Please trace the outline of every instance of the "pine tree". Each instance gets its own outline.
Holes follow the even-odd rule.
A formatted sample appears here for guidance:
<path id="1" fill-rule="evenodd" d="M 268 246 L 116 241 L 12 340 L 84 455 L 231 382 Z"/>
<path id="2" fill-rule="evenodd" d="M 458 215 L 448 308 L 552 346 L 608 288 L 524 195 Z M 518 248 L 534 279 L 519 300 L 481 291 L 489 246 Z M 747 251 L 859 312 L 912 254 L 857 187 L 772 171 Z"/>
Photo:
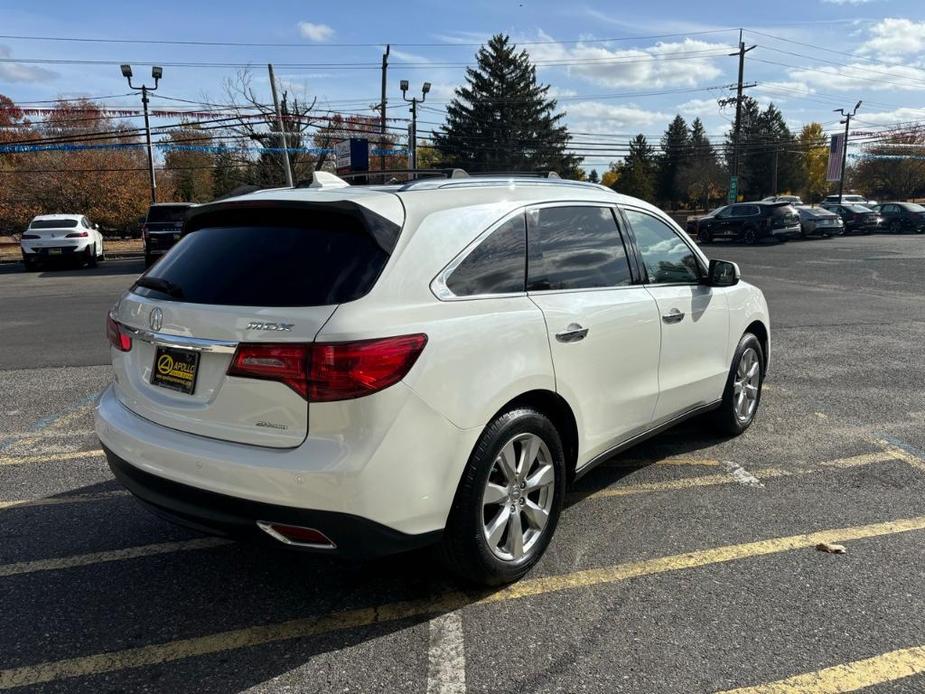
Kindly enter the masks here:
<path id="1" fill-rule="evenodd" d="M 676 115 L 661 138 L 660 144 L 661 152 L 657 160 L 656 187 L 656 198 L 671 208 L 688 196 L 680 191 L 678 184 L 678 174 L 688 153 L 690 138 L 690 134 L 686 122 L 680 115 Z"/>
<path id="2" fill-rule="evenodd" d="M 642 134 L 638 134 L 629 144 L 629 152 L 619 167 L 619 175 L 614 187 L 618 192 L 649 201 L 653 199 L 655 188 L 655 151 L 648 143 L 646 137 Z"/>
<path id="3" fill-rule="evenodd" d="M 707 208 L 713 200 L 719 199 L 724 194 L 726 182 L 724 173 L 719 163 L 716 151 L 706 134 L 703 124 L 698 117 L 691 124 L 687 156 L 683 160 L 677 176 L 677 185 L 684 198 L 693 204 Z"/>
<path id="4" fill-rule="evenodd" d="M 557 100 L 547 97 L 549 86 L 537 83 L 535 68 L 526 51 L 517 49 L 507 36 L 497 34 L 477 52 L 477 67 L 467 69 L 465 84 L 457 88 L 454 98 L 447 108 L 446 122 L 434 135 L 435 147 L 441 152 L 445 165 L 458 167 L 471 171 L 518 171 L 551 170 L 563 176 L 574 176 L 581 158 L 566 152 L 570 137 L 562 120 L 565 114 L 557 111 Z"/>
<path id="5" fill-rule="evenodd" d="M 588 176 L 588 182 L 598 184 L 600 181 L 599 175 L 596 169 L 592 169 Z"/>

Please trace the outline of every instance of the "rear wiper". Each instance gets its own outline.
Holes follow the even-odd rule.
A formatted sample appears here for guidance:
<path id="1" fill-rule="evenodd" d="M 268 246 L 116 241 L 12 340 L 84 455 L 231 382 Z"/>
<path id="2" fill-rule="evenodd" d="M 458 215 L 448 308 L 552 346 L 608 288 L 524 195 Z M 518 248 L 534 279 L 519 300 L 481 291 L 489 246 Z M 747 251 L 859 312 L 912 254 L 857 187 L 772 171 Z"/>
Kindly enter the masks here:
<path id="1" fill-rule="evenodd" d="M 135 286 L 149 288 L 166 294 L 176 298 L 182 298 L 183 294 L 182 288 L 178 285 L 165 279 L 157 277 L 142 276 L 135 282 Z"/>

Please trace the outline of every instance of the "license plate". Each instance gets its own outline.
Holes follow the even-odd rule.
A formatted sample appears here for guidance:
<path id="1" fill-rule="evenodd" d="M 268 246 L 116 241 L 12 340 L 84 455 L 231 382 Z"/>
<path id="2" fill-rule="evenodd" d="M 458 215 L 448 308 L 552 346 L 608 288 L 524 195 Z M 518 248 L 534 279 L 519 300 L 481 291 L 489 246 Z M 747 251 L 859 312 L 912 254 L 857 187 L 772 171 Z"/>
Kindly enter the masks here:
<path id="1" fill-rule="evenodd" d="M 152 384 L 187 394 L 192 394 L 195 388 L 200 356 L 200 352 L 169 347 L 158 346 L 155 351 L 155 356 L 151 379 Z"/>
<path id="2" fill-rule="evenodd" d="M 62 249 L 60 248 L 49 248 L 48 251 L 49 255 L 61 255 L 62 253 Z"/>

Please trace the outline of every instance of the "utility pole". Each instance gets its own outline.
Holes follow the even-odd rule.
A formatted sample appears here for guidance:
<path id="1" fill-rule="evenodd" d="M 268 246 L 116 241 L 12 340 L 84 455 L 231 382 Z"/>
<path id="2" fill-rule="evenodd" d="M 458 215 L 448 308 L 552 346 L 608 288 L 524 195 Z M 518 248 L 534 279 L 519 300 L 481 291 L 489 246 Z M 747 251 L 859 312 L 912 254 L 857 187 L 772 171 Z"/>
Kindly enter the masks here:
<path id="1" fill-rule="evenodd" d="M 385 172 L 385 162 L 386 160 L 384 152 L 385 147 L 387 96 L 387 80 L 388 60 L 390 53 L 390 45 L 387 43 L 385 51 L 382 57 L 381 80 L 381 99 L 379 108 L 380 112 L 380 131 L 381 135 L 380 142 L 380 170 Z M 386 179 L 383 173 L 383 181 Z"/>
<path id="2" fill-rule="evenodd" d="M 408 99 L 406 94 L 409 86 L 408 80 L 401 80 L 400 87 L 404 101 L 411 103 L 411 108 L 412 120 L 409 135 L 409 161 L 411 170 L 417 169 L 417 141 L 416 130 L 417 108 L 418 103 L 423 103 L 431 88 L 431 82 L 424 82 L 422 88 L 422 95 L 420 99 L 416 97 Z"/>
<path id="3" fill-rule="evenodd" d="M 274 106 L 282 142 L 282 152 L 284 163 L 284 167 L 287 184 L 290 188 L 294 187 L 293 177 L 292 172 L 288 149 L 288 135 L 281 112 L 278 98 L 274 72 L 272 64 L 268 64 L 268 68 L 269 78 Z"/>
<path id="4" fill-rule="evenodd" d="M 154 80 L 154 87 L 148 87 L 144 85 L 137 87 L 132 84 L 132 78 L 133 74 L 131 66 L 127 64 L 121 64 L 121 71 L 122 75 L 127 78 L 129 87 L 134 90 L 140 90 L 142 95 L 148 164 L 151 201 L 152 205 L 157 202 L 156 189 L 156 184 L 151 133 L 149 119 L 148 106 L 149 102 L 148 95 L 148 91 L 153 91 L 157 89 L 159 81 L 162 77 L 163 71 L 161 66 L 152 66 L 152 76 Z"/>
<path id="5" fill-rule="evenodd" d="M 773 153 L 772 171 L 771 192 L 772 195 L 776 195 L 778 191 L 778 164 L 780 148 L 780 143 L 775 141 L 775 147 Z"/>
<path id="6" fill-rule="evenodd" d="M 744 85 L 744 70 L 745 54 L 754 49 L 755 45 L 746 48 L 743 38 L 743 32 L 740 28 L 739 41 L 739 47 L 737 52 L 728 55 L 733 56 L 738 56 L 738 72 L 735 121 L 734 126 L 734 145 L 732 174 L 728 198 L 730 203 L 736 201 L 738 186 L 740 151 L 741 113 L 742 107 L 743 89 L 753 85 Z"/>
<path id="7" fill-rule="evenodd" d="M 845 125 L 840 177 L 839 180 L 838 201 L 840 206 L 842 203 L 847 155 L 848 137 L 851 118 L 856 114 L 862 103 L 860 99 L 856 104 L 854 108 L 850 113 L 847 113 L 841 108 L 833 110 L 839 113 L 845 118 L 839 122 Z"/>

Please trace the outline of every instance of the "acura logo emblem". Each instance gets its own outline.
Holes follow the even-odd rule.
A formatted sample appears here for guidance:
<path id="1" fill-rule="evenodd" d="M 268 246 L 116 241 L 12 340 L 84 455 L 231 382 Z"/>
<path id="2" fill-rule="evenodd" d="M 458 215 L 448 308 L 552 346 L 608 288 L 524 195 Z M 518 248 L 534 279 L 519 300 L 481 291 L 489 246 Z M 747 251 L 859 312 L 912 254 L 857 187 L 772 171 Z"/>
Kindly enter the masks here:
<path id="1" fill-rule="evenodd" d="M 154 307 L 149 314 L 149 325 L 152 330 L 157 332 L 161 330 L 163 321 L 163 313 L 161 307 Z"/>

